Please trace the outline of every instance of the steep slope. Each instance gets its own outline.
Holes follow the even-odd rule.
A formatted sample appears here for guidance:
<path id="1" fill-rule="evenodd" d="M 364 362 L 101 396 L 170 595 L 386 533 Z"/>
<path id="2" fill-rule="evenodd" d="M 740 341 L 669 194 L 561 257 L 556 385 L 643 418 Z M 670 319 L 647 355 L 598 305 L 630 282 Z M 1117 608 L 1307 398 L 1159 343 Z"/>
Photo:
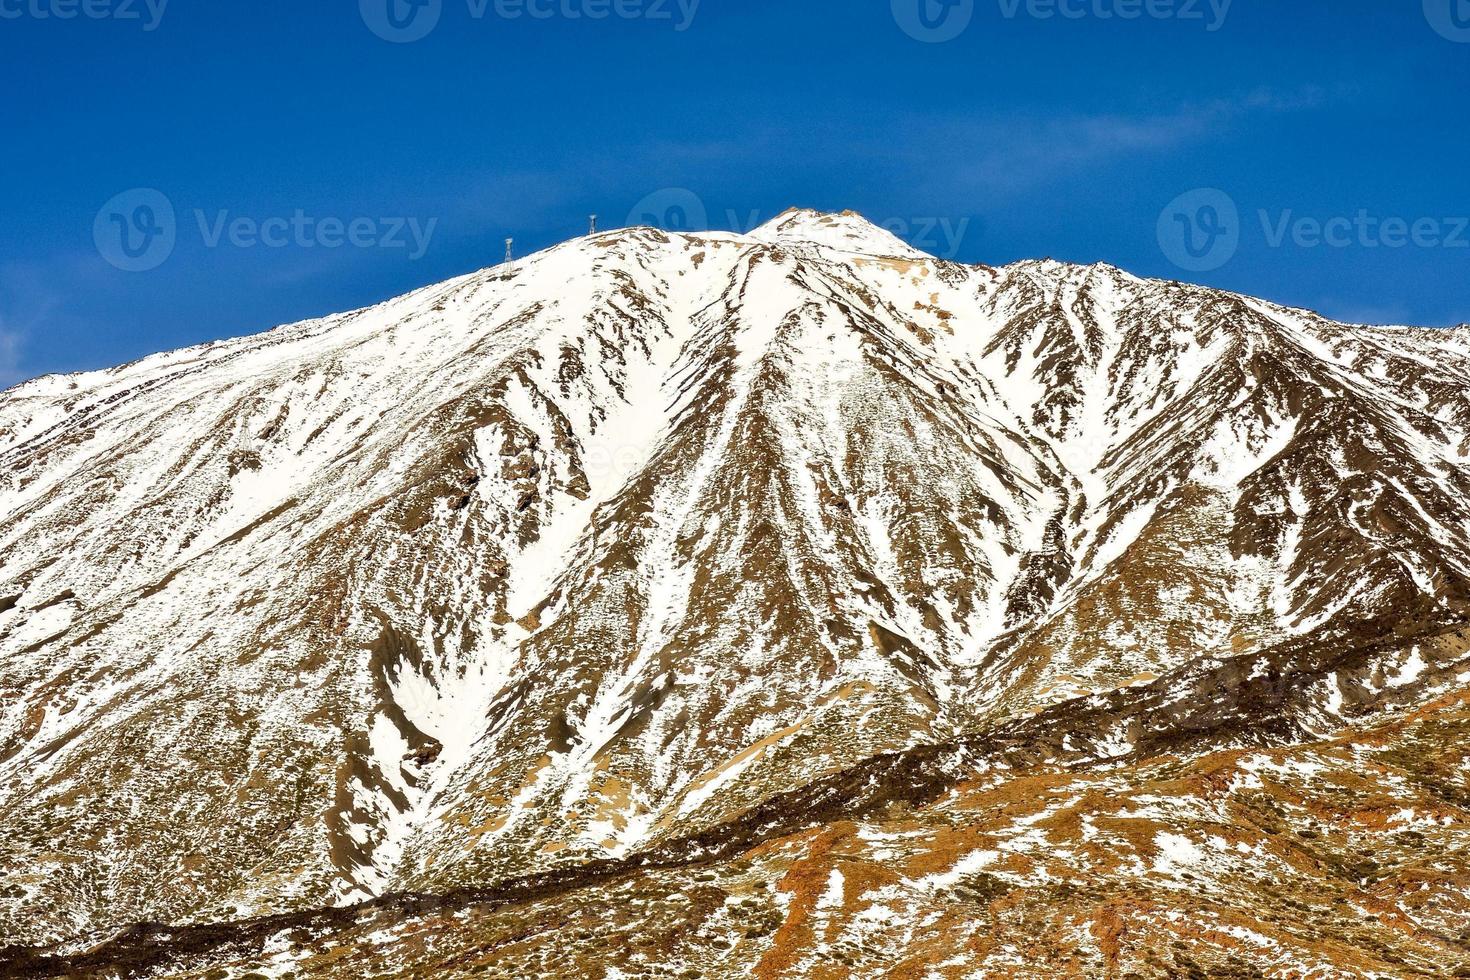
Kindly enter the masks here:
<path id="1" fill-rule="evenodd" d="M 1236 750 L 1107 771 L 1046 768 L 962 782 L 940 804 L 845 820 L 770 841 L 732 859 L 624 871 L 573 885 L 547 885 L 497 896 L 420 899 L 232 928 L 145 932 L 70 958 L 18 961 L 32 976 L 77 975 L 104 967 L 181 976 L 259 975 L 492 977 L 637 975 L 794 977 L 1149 976 L 1446 977 L 1470 973 L 1464 923 L 1470 916 L 1470 812 L 1462 789 L 1448 774 L 1465 764 L 1467 710 L 1462 697 L 1365 729 L 1351 729 L 1329 740 L 1275 750 Z"/>
<path id="2" fill-rule="evenodd" d="M 147 919 L 177 924 L 306 911 L 399 892 L 443 893 L 695 845 L 738 849 L 802 827 L 761 815 L 803 798 L 830 818 L 872 804 L 872 786 L 924 785 L 925 805 L 984 770 L 1009 725 L 1041 724 L 1075 765 L 1133 756 L 1146 782 L 1148 753 L 1301 742 L 1456 689 L 1465 648 L 1452 640 L 1470 600 L 1470 334 L 1339 325 L 1253 299 L 1091 267 L 1032 261 L 997 270 L 931 260 L 856 216 L 793 211 L 748 236 L 631 229 L 594 236 L 361 311 L 78 376 L 37 380 L 0 396 L 0 937 L 45 945 Z"/>

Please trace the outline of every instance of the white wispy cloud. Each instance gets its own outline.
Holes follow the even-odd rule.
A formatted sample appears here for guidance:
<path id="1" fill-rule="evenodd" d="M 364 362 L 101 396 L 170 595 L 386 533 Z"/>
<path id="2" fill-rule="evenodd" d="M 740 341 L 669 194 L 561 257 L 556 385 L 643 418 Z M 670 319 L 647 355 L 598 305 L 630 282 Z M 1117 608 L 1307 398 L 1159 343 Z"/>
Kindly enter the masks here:
<path id="1" fill-rule="evenodd" d="M 0 264 L 0 390 L 5 390 L 35 376 L 37 372 L 26 368 L 25 362 L 34 337 L 45 335 L 41 326 L 60 303 L 50 284 L 60 275 L 59 269 L 33 263 L 7 262 Z"/>
<path id="2" fill-rule="evenodd" d="M 20 369 L 20 355 L 23 338 L 19 332 L 7 329 L 3 315 L 0 315 L 0 390 L 8 389 L 26 379 Z"/>
<path id="3" fill-rule="evenodd" d="M 934 123 L 930 139 L 943 139 L 971 160 L 957 176 L 963 181 L 994 190 L 1023 190 L 1069 176 L 1082 169 L 1145 154 L 1158 155 L 1204 142 L 1260 117 L 1306 111 L 1321 105 L 1328 96 L 1316 88 L 1285 93 L 1262 88 L 1242 95 L 1150 113 L 1077 114 L 1043 119 L 999 117 Z"/>
<path id="4" fill-rule="evenodd" d="M 690 165 L 703 173 L 737 178 L 798 147 L 807 173 L 843 173 L 860 159 L 876 167 L 895 187 L 923 187 L 929 197 L 980 200 L 989 195 L 1033 191 L 1073 179 L 1090 168 L 1188 150 L 1247 128 L 1264 118 L 1310 111 L 1340 98 L 1344 93 L 1306 86 L 1292 91 L 1262 88 L 1202 102 L 1182 102 L 1133 111 L 1057 113 L 987 109 L 961 113 L 907 114 L 896 125 L 876 112 L 871 123 L 837 123 L 814 118 L 798 129 L 784 126 L 751 127 L 718 140 L 702 139 L 656 141 L 602 160 L 590 168 L 582 159 L 576 172 L 556 177 L 552 187 L 585 186 L 599 177 L 615 186 L 636 175 L 648 178 L 650 191 L 666 184 L 682 184 Z M 560 205 L 543 197 L 534 201 L 537 208 Z"/>

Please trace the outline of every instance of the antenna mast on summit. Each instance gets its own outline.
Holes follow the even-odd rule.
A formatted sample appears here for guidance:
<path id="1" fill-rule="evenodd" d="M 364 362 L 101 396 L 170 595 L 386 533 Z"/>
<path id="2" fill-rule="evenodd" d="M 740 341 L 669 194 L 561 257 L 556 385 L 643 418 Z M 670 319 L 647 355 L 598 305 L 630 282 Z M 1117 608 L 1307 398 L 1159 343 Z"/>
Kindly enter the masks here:
<path id="1" fill-rule="evenodd" d="M 598 215 L 594 214 L 589 216 L 589 235 L 595 235 L 597 232 L 597 221 Z"/>
<path id="2" fill-rule="evenodd" d="M 506 249 L 504 262 L 509 263 L 513 262 L 513 238 L 507 238 L 505 241 Z"/>

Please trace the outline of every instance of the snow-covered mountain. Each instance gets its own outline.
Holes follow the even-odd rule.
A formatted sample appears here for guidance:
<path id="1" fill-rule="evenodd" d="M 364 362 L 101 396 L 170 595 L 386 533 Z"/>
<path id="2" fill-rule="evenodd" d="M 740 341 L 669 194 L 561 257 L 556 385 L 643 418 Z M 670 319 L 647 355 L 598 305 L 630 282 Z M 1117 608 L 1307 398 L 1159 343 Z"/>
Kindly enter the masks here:
<path id="1" fill-rule="evenodd" d="M 842 973 L 819 973 L 842 950 L 812 930 L 817 908 L 865 922 L 835 866 L 812 896 L 783 883 L 814 853 L 775 855 L 773 842 L 856 830 L 872 869 L 923 850 L 930 896 L 986 869 L 988 901 L 1027 885 L 1001 856 L 1053 851 L 1025 828 L 968 854 L 934 836 L 962 832 L 963 814 L 1020 785 L 1096 810 L 1108 796 L 1158 801 L 1161 758 L 1200 768 L 1217 753 L 1294 752 L 1289 765 L 1320 767 L 1326 741 L 1455 703 L 1470 676 L 1470 331 L 1347 326 L 1256 299 L 1047 260 L 991 269 L 930 259 L 855 215 L 791 211 L 749 235 L 630 229 L 596 235 L 359 311 L 81 375 L 41 378 L 0 397 L 0 941 L 79 956 L 113 931 L 143 920 L 200 929 L 160 970 L 224 944 L 258 970 L 282 955 L 306 976 L 304 948 L 348 921 L 330 908 L 373 900 L 374 922 L 448 938 L 476 911 L 665 870 L 641 887 L 694 909 L 713 885 L 690 870 L 716 861 L 763 885 L 770 928 L 710 931 L 711 975 L 864 976 L 861 942 Z M 1088 870 L 1094 888 L 1191 862 L 1209 877 L 1191 828 L 1213 804 L 1203 789 L 1197 812 L 1148 803 L 1168 842 L 1149 868 Z M 508 975 L 636 976 L 599 942 L 596 923 L 547 955 L 593 959 L 495 964 Z M 883 957 L 920 956 L 919 924 L 951 914 L 884 899 L 866 927 L 885 934 Z M 1131 953 L 1099 909 L 1066 927 L 1136 973 L 1178 975 Z M 1470 914 L 1463 860 L 1448 858 L 1415 882 Z M 406 970 L 423 941 L 378 931 L 358 940 Z M 1277 935 L 1270 958 L 1238 936 L 1230 955 L 1253 963 L 1312 963 Z M 401 896 L 460 896 L 446 925 Z M 1434 828 L 1465 827 L 1465 796 L 1440 799 Z M 205 926 L 275 915 L 301 933 L 285 942 L 260 926 Z M 1007 950 L 998 927 L 951 976 Z M 1393 949 L 1405 971 L 1449 953 Z M 66 964 L 18 951 L 11 962 L 40 973 Z M 1216 786 L 1221 801 L 1252 791 L 1239 775 Z M 1136 843 L 1111 815 L 1093 833 Z M 137 954 L 120 939 L 88 964 Z"/>

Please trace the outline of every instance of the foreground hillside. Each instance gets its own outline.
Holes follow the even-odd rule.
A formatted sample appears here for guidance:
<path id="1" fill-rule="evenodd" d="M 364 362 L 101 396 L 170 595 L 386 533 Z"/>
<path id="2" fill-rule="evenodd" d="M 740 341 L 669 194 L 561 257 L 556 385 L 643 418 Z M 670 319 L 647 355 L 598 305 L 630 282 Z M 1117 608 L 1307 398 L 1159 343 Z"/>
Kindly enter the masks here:
<path id="1" fill-rule="evenodd" d="M 152 930 L 133 934 L 69 959 L 16 961 L 33 976 L 83 974 L 102 967 L 185 976 L 541 976 L 970 977 L 974 976 L 1415 977 L 1470 976 L 1470 796 L 1465 790 L 1470 701 L 1459 695 L 1377 725 L 1282 750 L 1233 750 L 1107 769 L 1043 766 L 958 783 L 941 800 L 899 800 L 717 857 L 609 867 L 480 894 L 395 898 L 355 910 L 282 917 L 217 929 Z"/>

